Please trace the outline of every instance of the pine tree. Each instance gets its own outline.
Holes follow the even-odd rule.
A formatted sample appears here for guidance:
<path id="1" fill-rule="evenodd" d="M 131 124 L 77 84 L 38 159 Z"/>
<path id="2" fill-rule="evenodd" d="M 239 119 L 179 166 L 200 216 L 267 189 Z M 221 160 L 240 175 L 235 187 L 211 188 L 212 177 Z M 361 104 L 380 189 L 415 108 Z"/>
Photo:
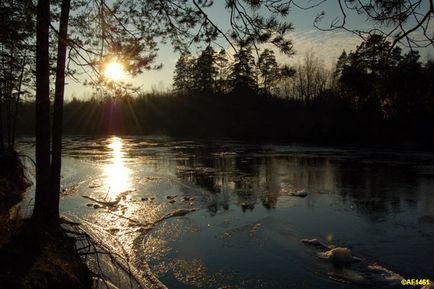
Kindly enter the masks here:
<path id="1" fill-rule="evenodd" d="M 257 92 L 257 77 L 255 69 L 255 62 L 252 53 L 251 47 L 245 46 L 240 48 L 238 52 L 234 55 L 235 61 L 233 65 L 231 74 L 230 75 L 232 91 L 239 92 Z"/>
<path id="2" fill-rule="evenodd" d="M 335 68 L 333 75 L 335 79 L 339 79 L 343 72 L 346 66 L 347 67 L 349 65 L 348 60 L 348 56 L 345 50 L 343 50 L 336 63 Z"/>
<path id="3" fill-rule="evenodd" d="M 175 67 L 173 83 L 174 88 L 176 92 L 183 94 L 193 91 L 193 82 L 194 78 L 193 73 L 195 59 L 189 54 L 181 54 L 177 61 Z"/>
<path id="4" fill-rule="evenodd" d="M 4 139 L 4 132 L 6 132 L 7 140 L 7 148 L 14 149 L 16 119 L 18 114 L 18 105 L 25 94 L 29 94 L 30 86 L 32 82 L 33 75 L 32 71 L 34 63 L 33 49 L 34 45 L 34 21 L 31 1 L 27 0 L 12 0 L 0 2 L 0 13 L 2 21 L 0 23 L 0 151 L 5 148 Z"/>
<path id="5" fill-rule="evenodd" d="M 355 107 L 360 108 L 369 105 L 376 109 L 380 109 L 382 100 L 380 98 L 375 88 L 377 83 L 386 77 L 389 73 L 401 60 L 401 51 L 397 46 L 389 52 L 391 45 L 384 36 L 375 34 L 370 36 L 358 46 L 354 52 L 350 52 L 345 60 L 342 54 L 339 65 L 340 73 L 338 84 L 340 90 L 343 96 L 349 98 Z"/>
<path id="6" fill-rule="evenodd" d="M 265 49 L 259 56 L 258 65 L 260 73 L 261 73 L 263 89 L 265 94 L 269 94 L 273 84 L 280 78 L 280 70 L 273 51 L 269 49 Z"/>
<path id="7" fill-rule="evenodd" d="M 227 50 L 221 49 L 217 55 L 215 57 L 215 63 L 217 71 L 216 87 L 216 91 L 219 93 L 224 93 L 228 91 L 228 73 L 230 69 L 229 62 L 226 51 Z"/>
<path id="8" fill-rule="evenodd" d="M 210 45 L 199 55 L 195 64 L 194 75 L 195 75 L 194 80 L 194 87 L 197 91 L 204 92 L 212 92 L 216 85 L 215 83 L 217 72 L 215 65 L 215 61 L 214 50 Z"/>

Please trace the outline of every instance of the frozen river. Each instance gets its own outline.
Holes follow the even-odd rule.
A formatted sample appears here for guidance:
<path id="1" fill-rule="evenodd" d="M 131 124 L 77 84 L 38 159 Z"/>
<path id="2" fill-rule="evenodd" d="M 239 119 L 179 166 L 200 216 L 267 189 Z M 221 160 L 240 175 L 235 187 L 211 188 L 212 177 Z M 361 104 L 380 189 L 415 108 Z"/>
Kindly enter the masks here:
<path id="1" fill-rule="evenodd" d="M 112 250 L 128 258 L 131 266 L 151 287 L 163 284 L 169 288 L 359 288 L 359 283 L 374 289 L 396 284 L 383 282 L 387 277 L 399 275 L 405 278 L 434 278 L 434 153 L 372 149 L 287 145 L 264 145 L 225 141 L 193 141 L 167 138 L 123 137 L 94 138 L 82 137 L 67 137 L 64 141 L 61 208 L 62 214 L 80 222 Z M 337 267 L 318 256 L 324 249 L 306 245 L 301 240 L 314 238 L 327 245 L 350 248 L 361 261 L 345 268 Z M 22 151 L 31 154 L 33 139 L 21 139 L 20 146 Z M 382 268 L 375 272 L 371 266 Z M 31 204 L 31 194 L 26 201 Z"/>

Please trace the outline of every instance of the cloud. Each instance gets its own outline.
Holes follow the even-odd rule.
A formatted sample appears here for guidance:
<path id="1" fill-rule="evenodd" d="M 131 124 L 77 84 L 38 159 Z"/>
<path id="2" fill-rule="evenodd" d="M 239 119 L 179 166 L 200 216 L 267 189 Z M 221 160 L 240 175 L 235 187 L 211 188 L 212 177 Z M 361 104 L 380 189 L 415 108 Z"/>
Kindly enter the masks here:
<path id="1" fill-rule="evenodd" d="M 310 30 L 293 32 L 288 36 L 293 42 L 296 54 L 290 58 L 286 56 L 278 54 L 278 60 L 282 62 L 294 65 L 302 62 L 303 58 L 307 51 L 312 49 L 317 57 L 323 61 L 327 67 L 332 67 L 343 50 L 349 51 L 354 50 L 362 41 L 362 39 L 356 35 L 345 31 L 321 31 L 312 29 Z M 434 22 L 432 22 L 427 29 L 428 35 L 424 35 L 422 30 L 420 29 L 412 33 L 410 37 L 415 40 L 421 41 L 420 45 L 427 44 L 429 40 L 426 36 L 434 38 L 434 26 Z M 413 46 L 420 52 L 423 61 L 425 61 L 430 58 L 433 46 L 429 45 L 425 48 Z M 408 50 L 403 39 L 399 45 L 400 45 L 405 54 Z"/>
<path id="2" fill-rule="evenodd" d="M 312 49 L 316 56 L 323 61 L 327 67 L 332 67 L 344 49 L 348 52 L 351 50 L 355 50 L 356 46 L 360 44 L 362 40 L 355 35 L 347 32 L 339 31 L 330 31 L 309 30 L 305 31 L 299 32 L 294 32 L 289 35 L 293 42 L 296 54 L 289 58 L 286 56 L 281 54 L 277 54 L 277 58 L 279 62 L 286 63 L 293 65 L 300 63 L 307 52 Z"/>

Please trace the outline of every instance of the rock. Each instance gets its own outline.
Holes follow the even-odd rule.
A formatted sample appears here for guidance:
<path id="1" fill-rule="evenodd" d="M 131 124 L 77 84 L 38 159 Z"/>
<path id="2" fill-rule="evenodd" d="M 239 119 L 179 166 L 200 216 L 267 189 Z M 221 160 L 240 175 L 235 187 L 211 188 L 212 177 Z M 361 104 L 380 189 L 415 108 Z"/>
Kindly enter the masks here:
<path id="1" fill-rule="evenodd" d="M 377 264 L 367 264 L 365 261 L 352 269 L 348 268 L 355 262 L 361 262 L 363 259 L 353 256 L 350 248 L 340 247 L 336 247 L 333 245 L 326 245 L 317 239 L 302 239 L 302 243 L 320 248 L 325 248 L 326 252 L 317 253 L 318 257 L 331 262 L 337 268 L 328 274 L 331 279 L 341 282 L 369 286 L 369 288 L 402 288 L 401 283 L 403 277 L 396 273 Z M 420 288 L 423 289 L 434 289 L 433 284 Z"/>
<path id="2" fill-rule="evenodd" d="M 325 259 L 333 263 L 335 266 L 340 267 L 347 267 L 349 266 L 353 263 L 351 262 L 360 261 L 360 258 L 355 258 L 353 257 L 350 249 L 341 247 L 337 247 L 328 251 L 320 253 L 318 253 L 318 256 L 323 259 Z"/>

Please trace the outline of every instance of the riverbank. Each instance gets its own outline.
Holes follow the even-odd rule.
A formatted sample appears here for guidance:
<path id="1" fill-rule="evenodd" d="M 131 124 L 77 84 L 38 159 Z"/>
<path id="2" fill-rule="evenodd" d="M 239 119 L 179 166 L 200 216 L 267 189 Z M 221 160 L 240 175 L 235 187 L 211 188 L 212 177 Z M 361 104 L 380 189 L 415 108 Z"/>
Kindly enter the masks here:
<path id="1" fill-rule="evenodd" d="M 0 239 L 0 247 L 9 240 L 16 224 L 15 223 L 19 204 L 23 198 L 23 195 L 25 191 L 31 184 L 24 174 L 24 167 L 17 152 L 13 150 L 6 150 L 1 152 L 0 153 L 0 226 L 1 230 Z"/>
<path id="2" fill-rule="evenodd" d="M 77 252 L 74 238 L 69 237 L 59 225 L 53 226 L 41 223 L 31 219 L 23 220 L 18 216 L 19 207 L 25 191 L 31 185 L 26 177 L 24 168 L 18 154 L 11 150 L 0 154 L 0 284 L 0 288 L 7 288 L 11 289 L 18 288 L 67 288 L 78 288 L 83 289 L 92 288 L 92 273 L 83 262 Z"/>
<path id="3" fill-rule="evenodd" d="M 92 288 L 92 280 L 93 274 L 82 261 L 75 248 L 75 239 L 66 235 L 63 229 L 59 226 L 51 226 L 31 220 L 15 221 L 14 226 L 8 227 L 12 232 L 11 236 L 8 241 L 1 246 L 0 251 L 0 288 L 32 288 L 36 289 L 41 288 L 85 289 Z"/>
<path id="4" fill-rule="evenodd" d="M 24 167 L 19 157 L 19 154 L 14 150 L 6 150 L 0 153 L 0 219 L 3 214 L 9 214 L 9 210 L 21 201 L 23 196 L 23 192 L 30 186 L 30 182 L 25 175 Z"/>

